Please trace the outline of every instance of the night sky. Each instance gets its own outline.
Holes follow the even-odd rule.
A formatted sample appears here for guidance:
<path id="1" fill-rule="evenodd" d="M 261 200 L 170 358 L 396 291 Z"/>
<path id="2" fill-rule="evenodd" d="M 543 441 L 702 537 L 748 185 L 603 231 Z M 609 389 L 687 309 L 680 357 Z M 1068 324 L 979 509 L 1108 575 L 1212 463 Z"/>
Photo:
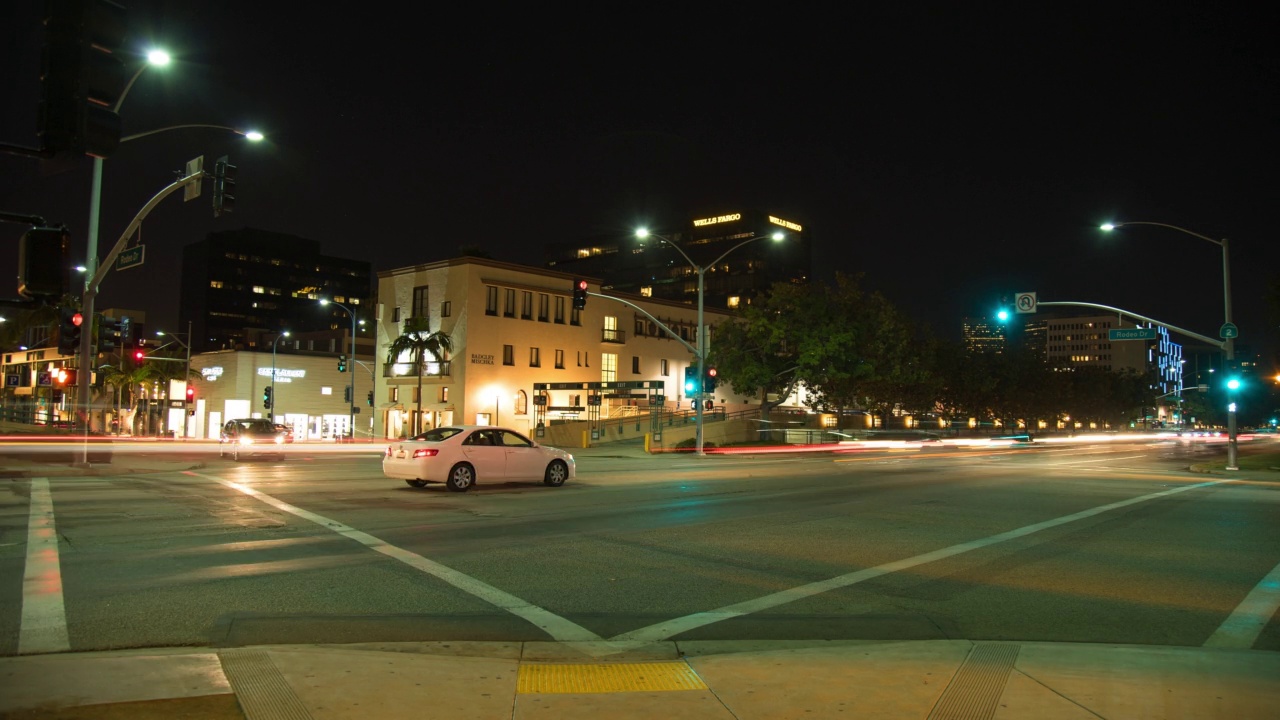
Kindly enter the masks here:
<path id="1" fill-rule="evenodd" d="M 1036 290 L 1041 300 L 1082 301 L 1117 306 L 1216 338 L 1223 319 L 1220 248 L 1172 230 L 1147 227 L 1106 235 L 1095 229 L 1103 220 L 1161 222 L 1230 241 L 1237 342 L 1268 354 L 1280 346 L 1266 288 L 1280 279 L 1277 150 L 1280 110 L 1276 10 L 1227 11 L 1215 4 L 1115 4 L 1047 10 L 848 10 L 837 13 L 662 12 L 635 5 L 593 6 L 585 15 L 534 6 L 517 14 L 493 5 L 476 12 L 426 4 L 411 17 L 376 3 L 344 4 L 341 12 L 293 13 L 314 3 L 127 1 L 135 50 L 161 44 L 176 57 L 170 68 L 145 71 L 122 107 L 126 135 L 181 123 L 210 123 L 262 130 L 269 141 L 256 145 L 216 130 L 179 130 L 127 143 L 105 163 L 102 255 L 136 211 L 192 157 L 229 154 L 239 169 L 235 214 L 213 219 L 209 194 L 186 204 L 175 194 L 145 223 L 146 265 L 107 276 L 98 305 L 144 309 L 153 328 L 176 324 L 180 248 L 215 230 L 252 227 L 316 239 L 327 254 L 369 260 L 375 271 L 453 257 L 464 244 L 483 247 L 496 259 L 541 266 L 544 245 L 648 226 L 673 227 L 697 216 L 755 207 L 801 222 L 814 240 L 818 273 L 853 272 L 944 338 L 958 338 L 961 316 L 991 312 L 1001 295 Z M 47 163 L 11 154 L 0 156 L 0 210 L 40 214 L 72 228 L 83 260 L 91 162 Z M 0 141 L 34 146 L 42 2 L 5 3 L 0 46 L 6 103 Z M 18 225 L 0 225 L 9 252 L 0 254 L 0 275 L 15 277 Z"/>

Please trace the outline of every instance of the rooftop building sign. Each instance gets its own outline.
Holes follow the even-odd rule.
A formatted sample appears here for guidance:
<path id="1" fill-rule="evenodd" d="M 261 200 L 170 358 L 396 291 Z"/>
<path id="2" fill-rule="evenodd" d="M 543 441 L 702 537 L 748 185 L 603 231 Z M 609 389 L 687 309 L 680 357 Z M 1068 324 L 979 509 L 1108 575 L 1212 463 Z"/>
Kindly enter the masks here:
<path id="1" fill-rule="evenodd" d="M 800 224 L 789 221 L 770 215 L 768 219 L 770 223 L 798 232 L 802 232 L 803 228 Z"/>
<path id="2" fill-rule="evenodd" d="M 732 213 L 730 214 L 722 215 L 708 218 L 696 219 L 692 222 L 695 227 L 699 227 L 737 221 L 742 219 L 741 213 Z"/>

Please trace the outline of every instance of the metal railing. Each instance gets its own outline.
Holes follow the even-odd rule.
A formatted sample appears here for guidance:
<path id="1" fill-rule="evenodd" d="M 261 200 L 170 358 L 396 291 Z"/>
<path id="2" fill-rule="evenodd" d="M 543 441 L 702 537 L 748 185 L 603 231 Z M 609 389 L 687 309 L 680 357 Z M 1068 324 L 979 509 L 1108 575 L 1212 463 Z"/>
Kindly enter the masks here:
<path id="1" fill-rule="evenodd" d="M 617 343 L 625 343 L 625 331 L 617 329 L 605 328 L 602 331 L 602 342 Z"/>

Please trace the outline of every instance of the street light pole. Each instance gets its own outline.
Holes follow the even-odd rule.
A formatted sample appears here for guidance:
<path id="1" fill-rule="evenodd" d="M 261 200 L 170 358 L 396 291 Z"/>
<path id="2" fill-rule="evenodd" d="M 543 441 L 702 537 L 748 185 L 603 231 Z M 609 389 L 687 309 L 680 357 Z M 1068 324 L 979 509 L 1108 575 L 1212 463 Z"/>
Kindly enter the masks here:
<path id="1" fill-rule="evenodd" d="M 665 237 L 642 228 L 636 231 L 636 236 L 641 239 L 652 237 L 659 239 L 678 251 L 695 271 L 698 279 L 697 294 L 697 349 L 696 354 L 698 391 L 695 399 L 696 455 L 705 457 L 704 440 L 704 402 L 702 390 L 705 384 L 705 371 L 707 351 L 707 342 L 704 320 L 705 272 L 709 268 L 714 267 L 729 254 L 750 243 L 767 238 L 778 242 L 785 238 L 784 233 L 780 232 L 750 238 L 732 247 L 706 266 L 700 266 L 691 259 L 680 246 Z"/>
<path id="2" fill-rule="evenodd" d="M 1155 222 L 1128 221 L 1101 225 L 1101 229 L 1108 231 L 1130 225 L 1145 225 L 1161 227 L 1183 233 L 1220 246 L 1222 251 L 1224 306 L 1224 330 L 1232 324 L 1232 313 L 1229 250 L 1228 239 L 1216 239 L 1173 225 Z M 1228 456 L 1226 470 L 1238 470 L 1237 414 L 1234 388 L 1229 388 L 1228 397 Z M 1230 373 L 1233 365 L 1235 334 L 1224 338 L 1223 346 L 1225 371 Z"/>
<path id="3" fill-rule="evenodd" d="M 332 304 L 347 312 L 351 320 L 351 363 L 354 364 L 355 358 L 356 325 L 357 321 L 355 312 L 344 304 L 329 300 L 323 300 L 319 301 L 323 305 Z M 348 430 L 351 435 L 351 440 L 354 441 L 354 405 L 355 401 L 354 390 L 354 383 L 355 375 L 353 366 L 343 370 L 351 374 L 349 394 L 349 421 Z"/>
<path id="4" fill-rule="evenodd" d="M 274 407 L 277 399 L 275 392 L 276 366 L 276 356 L 278 343 L 281 337 L 290 337 L 290 332 L 286 330 L 276 336 L 273 342 L 272 359 L 271 388 L 271 393 L 269 413 L 269 420 L 274 421 Z"/>

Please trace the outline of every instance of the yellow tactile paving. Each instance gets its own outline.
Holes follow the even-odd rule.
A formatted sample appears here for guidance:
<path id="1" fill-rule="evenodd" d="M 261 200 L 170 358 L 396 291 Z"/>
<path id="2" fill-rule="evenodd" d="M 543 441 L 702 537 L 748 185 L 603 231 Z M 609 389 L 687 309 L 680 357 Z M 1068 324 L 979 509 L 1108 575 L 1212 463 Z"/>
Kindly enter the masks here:
<path id="1" fill-rule="evenodd" d="M 526 663 L 519 666 L 517 692 L 523 694 L 605 693 L 704 690 L 706 686 L 688 665 L 682 662 L 656 662 L 652 663 L 614 663 L 582 664 Z"/>

